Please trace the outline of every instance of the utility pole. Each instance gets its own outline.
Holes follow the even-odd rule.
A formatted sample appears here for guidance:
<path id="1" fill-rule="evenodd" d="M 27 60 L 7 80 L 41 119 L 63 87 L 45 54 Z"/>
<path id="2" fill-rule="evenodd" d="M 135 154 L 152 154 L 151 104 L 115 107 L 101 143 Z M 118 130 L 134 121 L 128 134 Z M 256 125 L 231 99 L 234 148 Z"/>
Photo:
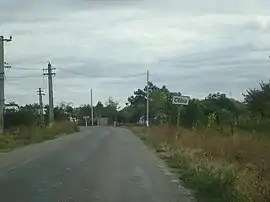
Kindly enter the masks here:
<path id="1" fill-rule="evenodd" d="M 93 100 L 92 89 L 90 90 L 91 102 L 91 119 L 92 127 L 94 124 L 94 117 L 93 104 Z"/>
<path id="2" fill-rule="evenodd" d="M 53 89 L 52 76 L 56 74 L 53 72 L 55 69 L 54 67 L 53 69 L 51 63 L 48 63 L 48 67 L 47 69 L 43 69 L 43 71 L 47 71 L 48 72 L 42 74 L 48 76 L 48 80 L 49 100 L 49 123 L 50 127 L 51 127 L 54 121 L 54 112 L 53 95 Z"/>
<path id="3" fill-rule="evenodd" d="M 146 109 L 147 107 L 146 112 L 146 124 L 148 128 L 149 126 L 149 72 L 147 69 L 147 105 Z"/>
<path id="4" fill-rule="evenodd" d="M 93 110 L 95 110 L 93 109 L 93 95 L 92 95 L 92 89 L 89 89 L 89 106 L 91 107 L 89 108 L 89 117 L 91 117 L 91 122 L 90 122 L 90 118 L 89 118 L 89 121 L 90 123 L 89 124 L 91 123 L 92 126 L 94 125 L 94 111 Z"/>
<path id="5" fill-rule="evenodd" d="M 12 41 L 12 37 L 11 35 L 9 39 L 5 39 L 4 36 L 0 36 L 0 133 L 2 133 L 4 128 L 4 109 L 5 105 L 4 88 L 4 84 L 5 74 L 4 67 L 5 69 L 4 54 L 4 42 L 8 42 Z"/>
<path id="6" fill-rule="evenodd" d="M 38 92 L 37 90 L 39 98 L 40 113 L 40 118 L 42 124 L 44 121 L 43 105 L 43 101 L 42 96 L 45 95 L 41 88 L 39 88 Z"/>
<path id="7" fill-rule="evenodd" d="M 97 105 L 98 109 L 98 113 L 99 113 L 98 117 L 98 121 L 99 122 L 96 124 L 100 126 L 102 114 L 101 113 L 101 106 L 99 105 Z"/>

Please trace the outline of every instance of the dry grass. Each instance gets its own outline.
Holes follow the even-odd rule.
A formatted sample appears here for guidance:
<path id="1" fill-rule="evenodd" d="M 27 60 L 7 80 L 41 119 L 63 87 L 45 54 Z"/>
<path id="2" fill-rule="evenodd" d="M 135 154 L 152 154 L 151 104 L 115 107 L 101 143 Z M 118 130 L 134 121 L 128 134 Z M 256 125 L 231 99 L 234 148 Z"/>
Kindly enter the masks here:
<path id="1" fill-rule="evenodd" d="M 40 142 L 56 138 L 57 136 L 62 135 L 73 133 L 78 131 L 78 127 L 75 125 L 69 122 L 56 122 L 51 128 L 47 127 L 46 128 L 34 127 L 28 128 L 30 127 L 22 127 L 14 129 L 13 129 L 2 134 L 0 134 L 0 150 L 3 151 L 9 151 L 9 150 L 14 148 L 19 147 L 26 145 Z"/>
<path id="2" fill-rule="evenodd" d="M 232 136 L 212 131 L 186 131 L 182 130 L 178 132 L 172 127 L 154 127 L 150 129 L 142 127 L 135 127 L 131 130 L 148 144 L 152 144 L 163 158 L 165 155 L 167 160 L 171 166 L 177 165 L 182 180 L 187 183 L 189 187 L 195 189 L 196 193 L 209 201 L 245 201 L 266 202 L 270 201 L 270 140 L 267 138 L 255 136 L 257 134 L 236 134 Z M 210 188 L 205 190 L 205 187 Z"/>

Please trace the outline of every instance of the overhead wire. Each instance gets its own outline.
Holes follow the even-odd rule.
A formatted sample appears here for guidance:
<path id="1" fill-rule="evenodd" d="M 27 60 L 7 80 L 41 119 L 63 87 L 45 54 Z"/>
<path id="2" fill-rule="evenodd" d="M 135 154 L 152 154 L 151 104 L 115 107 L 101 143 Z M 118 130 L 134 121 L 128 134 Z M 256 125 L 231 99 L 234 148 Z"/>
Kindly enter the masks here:
<path id="1" fill-rule="evenodd" d="M 13 67 L 12 65 L 11 69 L 14 70 L 12 69 L 19 70 L 30 70 L 28 71 L 39 70 L 40 72 L 40 69 L 33 68 L 29 68 L 17 67 Z"/>
<path id="2" fill-rule="evenodd" d="M 90 73 L 80 72 L 68 69 L 64 69 L 57 67 L 57 69 L 59 69 L 61 71 L 69 72 L 80 75 L 87 76 L 102 77 L 103 77 L 107 78 L 109 75 L 92 74 Z M 139 73 L 135 74 L 125 75 L 120 75 L 116 78 L 120 78 L 122 77 L 126 78 L 129 77 L 137 77 L 139 76 L 146 75 L 146 73 Z"/>
<path id="3" fill-rule="evenodd" d="M 31 96 L 32 97 L 36 97 L 36 94 L 26 93 L 19 93 L 21 94 L 13 95 L 8 95 L 8 93 L 5 97 L 5 100 L 7 100 L 7 102 L 13 101 L 18 99 L 19 98 L 27 96 L 27 97 Z"/>
<path id="4" fill-rule="evenodd" d="M 98 76 L 103 77 L 107 77 L 107 75 L 90 74 L 89 73 L 81 72 L 80 72 L 68 69 L 56 68 L 59 69 L 61 71 L 69 72 L 71 73 L 80 75 L 85 76 L 90 76 L 94 77 L 92 76 L 96 77 Z M 12 67 L 12 69 L 19 70 L 27 70 L 32 71 L 39 70 L 40 72 L 40 69 L 32 68 L 15 67 Z M 145 73 L 139 73 L 139 74 L 123 75 L 120 76 L 122 77 L 133 77 L 145 75 Z"/>
<path id="5" fill-rule="evenodd" d="M 41 76 L 39 75 L 24 75 L 20 76 L 6 76 L 6 79 L 18 79 L 33 78 L 37 78 Z"/>
<path id="6" fill-rule="evenodd" d="M 144 76 L 146 75 L 146 73 L 128 74 L 124 75 L 120 75 L 116 77 L 108 75 L 94 74 L 82 72 L 75 71 L 68 69 L 70 70 L 60 68 L 56 68 L 62 71 L 70 72 L 71 73 L 80 75 L 85 76 L 104 78 L 130 78 Z M 32 78 L 41 76 L 41 74 L 36 74 L 38 75 L 32 75 L 14 76 L 6 76 L 6 78 L 11 79 L 29 78 Z M 12 69 L 19 70 L 33 71 L 39 70 L 40 72 L 40 69 L 30 68 L 16 67 L 12 67 Z M 43 80 L 45 76 L 43 74 Z M 42 82 L 45 83 L 45 82 L 46 81 Z"/>
<path id="7" fill-rule="evenodd" d="M 41 74 L 24 75 L 18 76 L 8 76 L 6 73 L 5 78 L 7 81 L 11 79 L 11 80 L 15 79 L 19 79 L 32 78 L 36 78 L 40 76 Z M 30 70 L 29 71 L 37 70 L 39 69 L 30 68 L 18 67 L 14 67 L 12 66 L 9 70 L 8 72 L 10 73 L 13 70 L 28 70 L 26 71 Z"/>
<path id="8" fill-rule="evenodd" d="M 68 69 L 65 69 L 57 67 L 57 71 L 58 70 L 65 72 L 69 72 L 73 74 L 81 75 L 85 77 L 93 77 L 113 79 L 121 79 L 121 78 L 125 79 L 130 78 L 130 79 L 143 76 L 146 76 L 147 72 L 141 73 L 132 74 L 120 75 L 116 77 L 114 76 L 116 75 L 101 75 L 82 72 L 72 70 Z M 46 76 L 41 73 L 39 74 L 28 75 L 16 76 L 6 76 L 6 80 L 9 81 L 13 81 L 19 79 L 41 78 L 39 77 L 42 76 L 43 78 L 43 87 L 44 91 L 47 91 L 47 83 Z M 12 69 L 17 70 L 34 71 L 38 71 L 36 70 L 43 71 L 40 69 L 32 68 L 16 67 L 12 67 Z M 108 83 L 112 84 L 122 84 L 118 82 L 120 81 L 113 81 Z M 56 81 L 54 81 L 53 90 L 55 93 L 56 91 Z M 24 96 L 31 95 L 26 93 L 27 94 L 21 94 L 17 96 Z"/>

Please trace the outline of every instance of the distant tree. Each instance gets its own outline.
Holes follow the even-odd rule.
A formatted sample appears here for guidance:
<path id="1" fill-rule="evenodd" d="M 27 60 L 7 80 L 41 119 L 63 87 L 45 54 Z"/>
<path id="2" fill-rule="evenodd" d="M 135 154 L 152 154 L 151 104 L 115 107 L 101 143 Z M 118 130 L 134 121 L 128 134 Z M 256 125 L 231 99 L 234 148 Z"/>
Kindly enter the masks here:
<path id="1" fill-rule="evenodd" d="M 180 123 L 185 127 L 195 127 L 199 126 L 208 127 L 216 124 L 219 128 L 228 125 L 233 126 L 238 125 L 238 127 L 247 128 L 250 130 L 256 129 L 261 131 L 262 126 L 258 124 L 252 118 L 256 117 L 264 123 L 263 127 L 267 128 L 266 126 L 270 127 L 270 83 L 260 82 L 260 89 L 249 89 L 244 95 L 244 102 L 229 98 L 223 93 L 209 93 L 205 99 L 192 99 L 188 106 L 181 106 Z M 133 92 L 133 95 L 128 97 L 125 107 L 120 110 L 119 103 L 111 97 L 104 103 L 98 102 L 94 108 L 94 117 L 100 118 L 105 117 L 109 118 L 110 124 L 114 121 L 125 123 L 136 123 L 141 119 L 145 119 L 146 114 L 147 94 L 147 86 L 142 87 Z M 173 104 L 172 99 L 174 95 L 181 95 L 181 92 L 172 92 L 165 86 L 158 87 L 149 81 L 149 101 L 150 123 L 157 120 L 156 124 L 161 123 L 176 124 L 178 108 L 179 106 Z M 8 103 L 5 112 L 5 127 L 21 126 L 22 125 L 29 126 L 39 124 L 39 105 L 35 103 L 22 106 L 16 105 L 16 103 Z M 74 116 L 83 122 L 83 116 L 90 116 L 92 110 L 90 105 L 86 104 L 76 107 L 71 103 L 62 102 L 54 108 L 55 120 L 67 120 L 69 116 Z M 48 121 L 48 105 L 45 105 L 45 120 Z M 245 121 L 246 125 L 243 124 Z"/>
<path id="2" fill-rule="evenodd" d="M 108 101 L 105 102 L 105 107 L 103 108 L 103 112 L 102 116 L 109 118 L 109 123 L 111 124 L 114 122 L 112 121 L 117 121 L 119 105 L 120 104 L 116 101 L 112 99 L 114 98 L 110 97 L 109 97 Z"/>

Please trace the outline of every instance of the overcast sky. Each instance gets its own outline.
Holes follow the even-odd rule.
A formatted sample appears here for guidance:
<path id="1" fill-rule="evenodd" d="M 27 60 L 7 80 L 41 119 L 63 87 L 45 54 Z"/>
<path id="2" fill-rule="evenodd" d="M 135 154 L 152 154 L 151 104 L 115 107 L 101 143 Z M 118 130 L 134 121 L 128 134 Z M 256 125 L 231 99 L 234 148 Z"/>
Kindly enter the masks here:
<path id="1" fill-rule="evenodd" d="M 43 88 L 47 94 L 47 78 L 42 76 L 42 69 L 46 67 L 49 60 L 57 70 L 54 79 L 55 104 L 63 101 L 72 102 L 76 105 L 90 102 L 88 89 L 93 88 L 94 102 L 107 100 L 110 96 L 123 103 L 135 90 L 144 86 L 146 82 L 146 70 L 150 70 L 150 80 L 158 86 L 165 85 L 172 91 L 179 91 L 187 95 L 200 98 L 204 97 L 210 92 L 223 92 L 238 99 L 242 99 L 242 94 L 246 89 L 257 87 L 260 80 L 268 80 L 270 73 L 270 29 L 269 0 L 229 0 L 225 1 L 211 0 L 157 0 L 153 1 L 141 0 L 47 0 L 0 0 L 0 35 L 13 36 L 13 41 L 5 45 L 5 60 L 14 68 L 6 71 L 6 78 L 5 95 L 7 102 L 15 101 L 21 104 L 36 102 L 38 98 L 36 92 L 39 87 Z M 43 98 L 46 104 L 48 99 L 47 95 Z"/>

